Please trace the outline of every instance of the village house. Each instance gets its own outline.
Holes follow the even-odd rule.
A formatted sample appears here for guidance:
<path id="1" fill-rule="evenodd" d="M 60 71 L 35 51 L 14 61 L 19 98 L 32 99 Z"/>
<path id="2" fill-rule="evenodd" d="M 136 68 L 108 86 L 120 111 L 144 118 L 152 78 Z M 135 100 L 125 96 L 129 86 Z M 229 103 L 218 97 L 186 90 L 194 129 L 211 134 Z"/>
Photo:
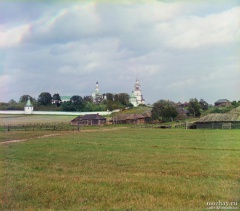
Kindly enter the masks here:
<path id="1" fill-rule="evenodd" d="M 225 99 L 220 99 L 214 103 L 216 107 L 224 107 L 231 106 L 231 102 L 229 100 Z"/>
<path id="2" fill-rule="evenodd" d="M 187 102 L 183 103 L 179 102 L 175 104 L 177 107 L 188 107 L 189 105 L 189 103 Z"/>
<path id="3" fill-rule="evenodd" d="M 150 117 L 149 116 L 148 114 L 119 114 L 114 117 L 113 116 L 112 122 L 115 124 L 144 124 L 148 122 Z"/>
<path id="4" fill-rule="evenodd" d="M 80 116 L 79 116 L 75 118 L 71 121 L 71 125 L 76 125 L 74 126 L 81 125 L 105 125 L 106 123 L 106 118 L 102 116 L 101 116 L 98 114 L 86 114 L 88 115 Z"/>
<path id="5" fill-rule="evenodd" d="M 189 111 L 183 107 L 177 107 L 176 109 L 178 113 L 177 117 L 175 119 L 179 120 L 183 120 L 184 119 L 188 116 L 189 116 Z"/>
<path id="6" fill-rule="evenodd" d="M 240 129 L 240 114 L 238 113 L 224 113 L 226 114 L 212 113 L 214 114 L 209 114 L 201 118 L 197 121 L 195 123 L 197 129 Z"/>

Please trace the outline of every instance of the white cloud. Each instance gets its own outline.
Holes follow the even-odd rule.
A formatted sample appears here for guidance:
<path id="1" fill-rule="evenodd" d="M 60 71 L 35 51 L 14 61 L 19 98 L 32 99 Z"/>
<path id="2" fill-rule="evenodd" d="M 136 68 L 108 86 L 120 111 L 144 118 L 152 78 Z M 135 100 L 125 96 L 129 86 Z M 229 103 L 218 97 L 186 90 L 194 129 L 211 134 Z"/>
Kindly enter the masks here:
<path id="1" fill-rule="evenodd" d="M 22 25 L 8 29 L 7 30 L 1 29 L 0 34 L 0 48 L 13 47 L 21 43 L 22 39 L 25 34 L 29 29 L 29 25 L 27 24 L 23 25 Z"/>
<path id="2" fill-rule="evenodd" d="M 173 35 L 168 41 L 169 45 L 174 48 L 178 47 L 181 48 L 195 48 L 207 45 L 223 44 L 228 43 L 234 42 L 238 37 L 240 30 L 240 7 L 237 7 L 225 12 L 218 14 L 209 15 L 205 17 L 185 17 L 172 23 L 165 24 L 166 32 L 168 29 L 168 33 Z"/>
<path id="3" fill-rule="evenodd" d="M 42 17 L 41 19 L 37 20 L 31 24 L 31 29 L 25 37 L 24 42 L 38 43 L 47 45 L 57 43 L 66 43 L 66 42 L 79 40 L 85 37 L 93 35 L 99 31 L 99 21 L 98 17 L 95 12 L 95 4 L 91 3 L 80 3 L 75 5 L 71 5 L 66 8 L 62 8 L 58 11 L 54 12 L 46 17 Z"/>
<path id="4" fill-rule="evenodd" d="M 30 87 L 36 98 L 41 91 L 57 92 L 61 94 L 90 94 L 95 82 L 99 81 L 103 92 L 132 92 L 135 77 L 139 77 L 146 100 L 150 102 L 163 98 L 170 98 L 177 101 L 182 100 L 187 100 L 195 95 L 204 95 L 210 99 L 228 92 L 231 97 L 235 96 L 229 87 L 238 87 L 239 69 L 236 65 L 239 61 L 237 53 L 237 48 L 239 32 L 240 7 L 236 7 L 235 0 L 221 1 L 221 4 L 213 4 L 208 1 L 187 2 L 183 1 L 157 1 L 153 0 L 131 1 L 126 0 L 116 2 L 76 1 L 69 3 L 54 3 L 51 7 L 43 2 L 37 4 L 39 8 L 25 16 L 15 8 L 17 18 L 11 19 L 10 9 L 5 7 L 8 22 L 4 23 L 0 19 L 0 45 L 5 51 L 2 63 L 3 75 L 9 75 L 10 79 L 15 78 L 18 82 L 13 87 L 11 81 L 7 80 L 2 86 L 11 91 L 8 98 L 19 97 L 27 91 L 26 87 Z M 31 10 L 30 4 L 24 4 L 20 7 Z"/>

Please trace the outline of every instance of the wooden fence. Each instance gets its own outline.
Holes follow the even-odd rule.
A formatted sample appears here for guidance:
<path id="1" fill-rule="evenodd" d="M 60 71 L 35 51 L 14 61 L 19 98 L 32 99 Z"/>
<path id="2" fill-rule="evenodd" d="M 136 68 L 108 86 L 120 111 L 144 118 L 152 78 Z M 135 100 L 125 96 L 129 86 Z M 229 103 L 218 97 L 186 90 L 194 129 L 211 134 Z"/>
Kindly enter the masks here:
<path id="1" fill-rule="evenodd" d="M 189 129 L 189 124 L 184 123 L 180 123 L 178 124 L 167 125 L 165 124 L 136 124 L 132 125 L 132 128 L 160 128 L 164 129 L 169 128 L 178 128 Z"/>
<path id="2" fill-rule="evenodd" d="M 0 125 L 0 131 L 4 131 L 8 132 L 13 131 L 39 131 L 43 130 L 48 131 L 46 130 L 59 131 L 66 131 L 73 130 L 71 131 L 77 130 L 81 130 L 81 127 L 77 125 L 77 126 L 70 125 L 69 123 L 59 122 L 55 122 L 53 123 L 40 123 L 22 124 L 8 124 Z"/>

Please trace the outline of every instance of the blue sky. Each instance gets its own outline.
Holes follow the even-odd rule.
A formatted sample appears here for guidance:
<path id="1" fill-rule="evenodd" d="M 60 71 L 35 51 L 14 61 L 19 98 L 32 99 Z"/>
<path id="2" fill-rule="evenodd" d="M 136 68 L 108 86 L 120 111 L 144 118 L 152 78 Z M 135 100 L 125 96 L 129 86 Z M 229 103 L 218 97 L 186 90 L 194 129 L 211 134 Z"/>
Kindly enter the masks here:
<path id="1" fill-rule="evenodd" d="M 240 2 L 235 0 L 169 1 L 154 0 L 126 1 L 72 1 L 12 1 L 2 0 L 0 4 L 0 101 L 6 102 L 12 99 L 18 100 L 24 93 L 36 98 L 42 92 L 58 93 L 62 95 L 90 95 L 98 80 L 101 93 L 109 92 L 114 93 L 125 92 L 131 94 L 137 76 L 142 86 L 143 95 L 147 103 L 153 103 L 160 99 L 165 99 L 184 102 L 191 98 L 204 99 L 211 104 L 221 98 L 226 98 L 230 100 L 240 100 L 240 61 L 239 57 L 240 15 Z"/>

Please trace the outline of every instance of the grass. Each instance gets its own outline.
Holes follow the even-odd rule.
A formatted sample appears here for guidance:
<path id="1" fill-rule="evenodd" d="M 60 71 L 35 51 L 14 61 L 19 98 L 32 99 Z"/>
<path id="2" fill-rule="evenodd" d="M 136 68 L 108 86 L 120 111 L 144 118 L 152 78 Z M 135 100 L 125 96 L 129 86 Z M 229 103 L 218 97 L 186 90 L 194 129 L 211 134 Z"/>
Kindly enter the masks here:
<path id="1" fill-rule="evenodd" d="M 145 112 L 150 112 L 151 110 L 151 108 L 147 106 L 137 106 L 139 107 L 134 107 L 128 110 L 124 110 L 124 111 L 118 113 L 129 114 L 141 114 Z"/>
<path id="2" fill-rule="evenodd" d="M 0 202 L 2 210 L 111 210 L 207 210 L 207 202 L 239 202 L 240 178 L 240 147 L 240 130 L 194 130 L 172 129 L 167 130 L 155 129 L 118 128 L 107 127 L 114 130 L 105 130 L 105 126 L 95 130 L 84 130 L 80 132 L 72 132 L 56 136 L 34 139 L 18 143 L 1 145 L 1 196 Z M 13 136 L 36 136 L 40 135 L 32 132 L 17 132 Z"/>
<path id="3" fill-rule="evenodd" d="M 69 122 L 77 116 L 68 116 L 50 115 L 24 115 L 26 114 L 20 115 L 12 115 L 0 114 L 0 125 L 17 124 L 26 124 L 43 123 L 62 122 L 66 122 L 71 123 Z"/>

